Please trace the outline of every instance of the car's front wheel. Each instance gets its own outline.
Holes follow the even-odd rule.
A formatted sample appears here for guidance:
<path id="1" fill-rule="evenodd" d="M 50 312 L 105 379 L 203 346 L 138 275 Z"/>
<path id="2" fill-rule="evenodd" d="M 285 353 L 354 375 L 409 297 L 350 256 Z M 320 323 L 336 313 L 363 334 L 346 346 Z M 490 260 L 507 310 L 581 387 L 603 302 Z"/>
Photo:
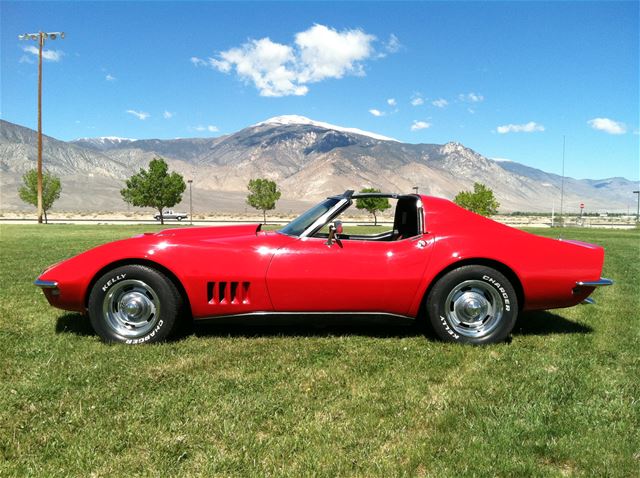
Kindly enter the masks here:
<path id="1" fill-rule="evenodd" d="M 449 272 L 439 279 L 429 293 L 426 303 L 427 313 L 436 333 L 442 340 L 474 344 L 485 344 L 503 341 L 513 329 L 518 313 L 517 297 L 513 286 L 503 274 L 492 268 L 476 265 L 461 267 Z"/>
<path id="2" fill-rule="evenodd" d="M 97 280 L 90 293 L 88 307 L 91 324 L 98 335 L 106 342 L 119 342 L 129 344 L 151 343 L 161 341 L 167 338 L 176 325 L 183 300 L 174 284 L 159 271 L 142 265 L 128 265 L 111 270 Z"/>

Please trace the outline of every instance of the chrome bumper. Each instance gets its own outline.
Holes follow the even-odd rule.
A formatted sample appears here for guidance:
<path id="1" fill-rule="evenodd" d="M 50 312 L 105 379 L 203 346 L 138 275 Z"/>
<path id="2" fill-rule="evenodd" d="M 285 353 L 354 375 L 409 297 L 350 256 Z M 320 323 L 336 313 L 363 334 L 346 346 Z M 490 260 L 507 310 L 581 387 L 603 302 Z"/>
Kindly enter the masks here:
<path id="1" fill-rule="evenodd" d="M 597 281 L 576 281 L 576 288 L 585 287 L 592 287 L 609 286 L 614 284 L 613 280 L 606 278 L 601 278 Z M 581 303 L 586 305 L 591 304 L 595 304 L 595 300 L 590 297 L 586 297 Z"/>
<path id="2" fill-rule="evenodd" d="M 38 279 L 36 279 L 33 284 L 37 287 L 39 287 L 43 289 L 44 290 L 49 290 L 51 294 L 51 295 L 56 296 L 60 294 L 60 292 L 58 288 L 58 282 L 54 281 L 46 281 Z"/>
<path id="3" fill-rule="evenodd" d="M 614 284 L 612 283 L 614 283 L 612 279 L 604 278 L 600 278 L 600 280 L 594 281 L 579 281 L 575 283 L 579 287 L 590 287 L 609 286 Z"/>
<path id="4" fill-rule="evenodd" d="M 53 289 L 58 287 L 58 283 L 54 281 L 46 281 L 38 279 L 36 280 L 35 280 L 33 284 L 38 287 L 45 289 Z"/>

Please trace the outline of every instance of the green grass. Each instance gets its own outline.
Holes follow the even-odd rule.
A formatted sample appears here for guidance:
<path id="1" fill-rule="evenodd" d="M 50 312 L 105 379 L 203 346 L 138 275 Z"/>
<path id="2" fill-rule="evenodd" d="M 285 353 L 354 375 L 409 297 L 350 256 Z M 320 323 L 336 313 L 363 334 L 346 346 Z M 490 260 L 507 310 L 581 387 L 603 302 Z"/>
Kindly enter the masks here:
<path id="1" fill-rule="evenodd" d="M 441 343 L 423 335 L 419 328 L 392 323 L 328 323 L 304 320 L 278 325 L 201 325 L 185 339 L 160 345 L 137 347 L 105 346 L 92 334 L 84 318 L 51 308 L 31 282 L 45 266 L 104 242 L 154 228 L 149 226 L 2 226 L 0 256 L 0 476 L 329 476 L 640 476 L 640 231 L 562 230 L 562 236 L 603 244 L 607 251 L 604 275 L 616 279 L 616 286 L 596 291 L 597 305 L 523 315 L 510 342 L 486 347 L 472 347 Z M 559 231 L 535 231 L 554 236 Z"/>

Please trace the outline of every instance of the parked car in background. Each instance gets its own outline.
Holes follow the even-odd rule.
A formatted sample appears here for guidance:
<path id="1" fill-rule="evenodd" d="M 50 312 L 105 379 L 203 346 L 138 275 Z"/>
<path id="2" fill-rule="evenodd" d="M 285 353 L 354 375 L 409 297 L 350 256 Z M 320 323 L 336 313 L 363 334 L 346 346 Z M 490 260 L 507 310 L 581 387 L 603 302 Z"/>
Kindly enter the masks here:
<path id="1" fill-rule="evenodd" d="M 165 210 L 162 214 L 164 220 L 173 219 L 180 221 L 184 219 L 188 218 L 188 213 L 176 212 L 172 210 Z M 157 220 L 160 220 L 161 218 L 159 214 L 157 214 L 153 217 Z"/>
<path id="2" fill-rule="evenodd" d="M 104 341 L 132 344 L 163 341 L 182 320 L 277 315 L 365 315 L 428 320 L 441 340 L 472 344 L 499 343 L 509 335 L 520 312 L 573 306 L 582 302 L 593 303 L 589 297 L 596 287 L 610 285 L 613 281 L 601 277 L 605 250 L 599 246 L 577 241 L 545 238 L 515 229 L 470 212 L 444 199 L 415 194 L 407 195 L 347 192 L 329 197 L 278 231 L 262 231 L 259 224 L 170 229 L 102 245 L 46 269 L 34 283 L 43 289 L 51 306 L 88 314 L 94 329 Z M 381 197 L 396 201 L 393 227 L 371 234 L 345 231 L 339 219 L 359 198 Z"/>

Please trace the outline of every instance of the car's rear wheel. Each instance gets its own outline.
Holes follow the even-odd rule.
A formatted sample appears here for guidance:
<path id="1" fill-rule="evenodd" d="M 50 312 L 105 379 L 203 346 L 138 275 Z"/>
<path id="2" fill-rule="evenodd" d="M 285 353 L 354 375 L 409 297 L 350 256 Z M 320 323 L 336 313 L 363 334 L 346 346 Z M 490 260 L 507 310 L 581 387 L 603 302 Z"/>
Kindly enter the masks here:
<path id="1" fill-rule="evenodd" d="M 426 303 L 427 313 L 436 333 L 442 340 L 474 344 L 485 344 L 503 341 L 513 329 L 518 313 L 517 297 L 512 284 L 501 272 L 485 266 L 471 265 L 461 267 L 449 272 L 439 279 L 429 293 Z"/>
<path id="2" fill-rule="evenodd" d="M 183 300 L 174 284 L 159 271 L 142 265 L 128 265 L 111 270 L 97 280 L 90 293 L 88 306 L 91 323 L 97 334 L 106 342 L 119 342 L 128 344 L 151 343 L 161 341 L 167 338 L 176 325 Z"/>

